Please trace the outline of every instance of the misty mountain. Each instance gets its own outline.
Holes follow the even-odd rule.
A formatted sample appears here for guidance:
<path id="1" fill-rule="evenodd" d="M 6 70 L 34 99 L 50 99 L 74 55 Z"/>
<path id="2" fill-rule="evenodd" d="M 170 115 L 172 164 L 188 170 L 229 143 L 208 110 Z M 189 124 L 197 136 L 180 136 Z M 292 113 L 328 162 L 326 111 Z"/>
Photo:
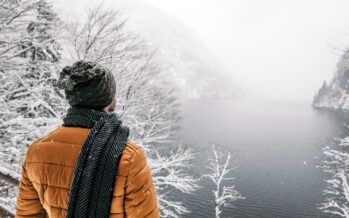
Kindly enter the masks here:
<path id="1" fill-rule="evenodd" d="M 216 59 L 214 55 L 208 50 L 197 35 L 193 31 L 178 20 L 145 3 L 135 0 L 118 1 L 120 5 L 124 10 L 125 16 L 128 20 L 128 27 L 133 31 L 141 34 L 144 39 L 156 48 L 156 57 L 166 74 L 166 78 L 176 83 L 183 96 L 189 98 L 228 98 L 240 96 L 241 92 L 234 83 L 231 77 Z"/>
<path id="2" fill-rule="evenodd" d="M 347 50 L 341 57 L 337 65 L 337 69 L 335 73 L 334 77 L 328 85 L 325 81 L 314 98 L 313 105 L 314 107 L 335 110 L 349 110 L 349 85 L 348 87 L 349 81 L 349 50 Z"/>

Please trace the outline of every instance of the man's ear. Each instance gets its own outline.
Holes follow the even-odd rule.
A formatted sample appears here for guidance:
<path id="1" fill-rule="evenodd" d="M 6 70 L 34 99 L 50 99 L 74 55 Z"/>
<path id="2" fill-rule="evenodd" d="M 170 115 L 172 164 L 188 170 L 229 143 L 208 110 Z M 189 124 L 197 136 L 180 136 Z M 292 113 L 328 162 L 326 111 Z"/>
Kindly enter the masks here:
<path id="1" fill-rule="evenodd" d="M 101 111 L 106 112 L 113 112 L 115 110 L 116 106 L 116 99 L 114 98 L 112 102 L 110 104 L 103 108 L 102 109 Z"/>
<path id="2" fill-rule="evenodd" d="M 116 107 L 116 99 L 115 97 L 111 103 L 111 107 L 109 108 L 111 112 L 114 111 L 115 111 Z"/>

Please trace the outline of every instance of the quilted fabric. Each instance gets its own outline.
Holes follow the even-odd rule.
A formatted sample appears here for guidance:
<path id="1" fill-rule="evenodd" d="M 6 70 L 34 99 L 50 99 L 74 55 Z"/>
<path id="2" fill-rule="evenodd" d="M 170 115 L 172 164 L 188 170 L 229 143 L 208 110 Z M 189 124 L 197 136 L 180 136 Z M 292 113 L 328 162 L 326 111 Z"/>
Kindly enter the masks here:
<path id="1" fill-rule="evenodd" d="M 22 178 L 19 187 L 16 209 L 16 217 L 40 217 L 61 218 L 66 217 L 68 204 L 69 192 L 75 167 L 79 153 L 91 129 L 87 128 L 69 127 L 60 127 L 45 137 L 33 143 L 28 149 L 22 169 Z M 128 140 L 117 169 L 117 178 L 115 184 L 109 217 L 115 218 L 122 217 L 138 218 L 139 217 L 159 217 L 156 195 L 154 188 L 150 170 L 146 161 L 145 155 L 141 148 L 132 141 Z"/>

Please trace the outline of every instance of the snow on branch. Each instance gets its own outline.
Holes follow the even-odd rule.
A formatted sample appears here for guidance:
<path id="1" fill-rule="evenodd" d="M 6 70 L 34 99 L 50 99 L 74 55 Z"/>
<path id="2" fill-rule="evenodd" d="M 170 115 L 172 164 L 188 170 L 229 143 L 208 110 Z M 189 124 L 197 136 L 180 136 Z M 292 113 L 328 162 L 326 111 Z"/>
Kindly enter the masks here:
<path id="1" fill-rule="evenodd" d="M 167 155 L 162 155 L 157 151 L 155 152 L 154 159 L 150 157 L 148 162 L 151 167 L 153 175 L 156 175 L 153 180 L 158 189 L 161 190 L 170 186 L 183 192 L 188 193 L 194 191 L 198 187 L 195 180 L 192 175 L 188 175 L 185 171 L 191 167 L 190 161 L 194 157 L 194 153 L 189 149 L 183 149 L 180 145 L 175 151 Z"/>
<path id="2" fill-rule="evenodd" d="M 234 185 L 226 186 L 226 184 L 231 183 L 234 178 L 231 176 L 231 172 L 236 168 L 230 166 L 231 157 L 231 153 L 229 152 L 224 155 L 222 151 L 217 151 L 216 145 L 212 144 L 212 156 L 209 160 L 207 168 L 209 173 L 202 176 L 202 178 L 208 178 L 214 185 L 214 190 L 213 190 L 215 206 L 215 217 L 219 218 L 225 206 L 226 207 L 232 207 L 234 202 L 241 199 L 245 198 L 236 190 Z"/>
<path id="3" fill-rule="evenodd" d="M 348 182 L 349 178 L 348 176 L 349 170 L 349 137 L 339 140 L 337 144 L 332 148 L 328 146 L 324 148 L 324 153 L 326 157 L 323 167 L 324 171 L 328 173 L 330 177 L 326 180 L 327 186 L 323 193 L 326 197 L 326 201 L 321 205 L 320 209 L 327 213 L 340 216 L 342 217 L 349 218 L 349 186 Z"/>
<path id="4" fill-rule="evenodd" d="M 191 212 L 179 201 L 172 200 L 170 194 L 174 191 L 179 191 L 188 194 L 193 192 L 198 188 L 197 181 L 193 176 L 188 174 L 188 170 L 192 167 L 191 166 L 190 162 L 194 156 L 194 153 L 189 149 L 184 149 L 181 145 L 174 149 L 174 150 L 167 154 L 162 154 L 156 150 L 152 155 L 148 156 L 148 161 L 153 175 L 153 179 L 154 185 L 158 192 L 158 200 L 160 212 L 162 217 L 178 217 L 185 213 Z"/>

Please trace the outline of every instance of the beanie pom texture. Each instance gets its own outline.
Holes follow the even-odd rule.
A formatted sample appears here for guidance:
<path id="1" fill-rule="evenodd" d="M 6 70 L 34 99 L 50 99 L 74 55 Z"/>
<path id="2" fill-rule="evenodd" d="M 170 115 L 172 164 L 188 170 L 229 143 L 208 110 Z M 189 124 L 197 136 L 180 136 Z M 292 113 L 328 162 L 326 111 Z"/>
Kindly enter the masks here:
<path id="1" fill-rule="evenodd" d="M 92 62 L 78 61 L 71 66 L 67 66 L 62 69 L 59 79 L 57 83 L 57 86 L 65 91 L 66 97 L 68 101 L 71 106 L 80 106 L 92 108 L 102 108 L 110 104 L 115 97 L 116 86 L 114 77 L 112 73 L 108 70 L 99 65 Z"/>

